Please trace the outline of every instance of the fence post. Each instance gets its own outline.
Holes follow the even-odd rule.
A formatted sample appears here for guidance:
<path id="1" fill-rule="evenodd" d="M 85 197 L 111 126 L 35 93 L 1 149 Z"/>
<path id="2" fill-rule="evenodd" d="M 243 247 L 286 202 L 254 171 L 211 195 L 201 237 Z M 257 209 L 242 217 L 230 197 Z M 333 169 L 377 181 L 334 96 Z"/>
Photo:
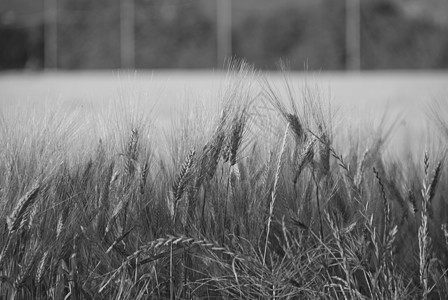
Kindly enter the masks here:
<path id="1" fill-rule="evenodd" d="M 57 29 L 58 15 L 57 0 L 44 0 L 44 69 L 57 69 L 58 65 L 58 48 Z"/>
<path id="2" fill-rule="evenodd" d="M 225 60 L 231 57 L 232 53 L 232 0 L 217 0 L 217 9 L 216 13 L 217 15 L 217 68 L 223 67 Z"/>
<path id="3" fill-rule="evenodd" d="M 350 70 L 359 71 L 361 68 L 361 48 L 360 41 L 361 37 L 360 26 L 360 0 L 345 0 L 346 12 L 346 70 Z"/>
<path id="4" fill-rule="evenodd" d="M 135 5 L 134 0 L 121 0 L 120 15 L 120 56 L 121 60 L 120 64 L 121 68 L 131 69 L 135 68 Z"/>

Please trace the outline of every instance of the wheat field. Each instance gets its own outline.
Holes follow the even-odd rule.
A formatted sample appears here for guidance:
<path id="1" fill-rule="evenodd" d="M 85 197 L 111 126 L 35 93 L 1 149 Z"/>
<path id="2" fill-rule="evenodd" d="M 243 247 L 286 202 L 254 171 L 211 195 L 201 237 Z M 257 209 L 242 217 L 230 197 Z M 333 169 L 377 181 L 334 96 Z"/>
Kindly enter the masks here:
<path id="1" fill-rule="evenodd" d="M 446 299 L 448 295 L 448 216 L 445 154 L 448 137 L 448 106 L 442 94 L 420 106 L 409 100 L 410 111 L 403 113 L 394 106 L 415 91 L 411 88 L 395 99 L 380 99 L 374 104 L 369 91 L 349 91 L 357 76 L 345 82 L 351 96 L 363 98 L 353 110 L 337 102 L 338 89 L 331 91 L 331 85 L 316 84 L 312 76 L 299 80 L 289 73 L 265 74 L 242 63 L 233 65 L 225 77 L 215 73 L 203 79 L 200 96 L 184 88 L 178 89 L 182 101 L 176 102 L 169 84 L 182 85 L 182 75 L 165 80 L 169 83 L 136 87 L 131 75 L 120 81 L 124 85 L 112 92 L 106 83 L 99 94 L 81 85 L 65 98 L 63 83 L 53 83 L 62 90 L 46 97 L 33 88 L 34 81 L 29 81 L 28 96 L 17 102 L 19 89 L 3 77 L 1 98 L 0 139 L 0 299 Z M 373 90 L 388 90 L 387 84 L 370 85 Z M 388 114 L 381 114 L 382 106 L 390 100 Z M 152 98 L 166 103 L 161 107 L 147 100 Z"/>

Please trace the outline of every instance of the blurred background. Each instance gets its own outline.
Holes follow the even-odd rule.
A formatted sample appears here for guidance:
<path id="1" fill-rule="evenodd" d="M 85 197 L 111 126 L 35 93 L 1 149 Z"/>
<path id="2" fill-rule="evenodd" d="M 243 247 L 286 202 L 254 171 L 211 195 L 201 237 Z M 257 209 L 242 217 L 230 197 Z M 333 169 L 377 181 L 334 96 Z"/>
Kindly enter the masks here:
<path id="1" fill-rule="evenodd" d="M 448 69 L 448 0 L 348 0 L 344 1 L 326 0 L 97 0 L 0 0 L 0 70 L 19 69 L 39 70 L 44 69 L 177 69 L 218 69 L 223 67 L 227 57 L 244 58 L 257 68 L 268 70 L 278 68 L 279 59 L 286 61 L 292 70 L 343 70 Z"/>

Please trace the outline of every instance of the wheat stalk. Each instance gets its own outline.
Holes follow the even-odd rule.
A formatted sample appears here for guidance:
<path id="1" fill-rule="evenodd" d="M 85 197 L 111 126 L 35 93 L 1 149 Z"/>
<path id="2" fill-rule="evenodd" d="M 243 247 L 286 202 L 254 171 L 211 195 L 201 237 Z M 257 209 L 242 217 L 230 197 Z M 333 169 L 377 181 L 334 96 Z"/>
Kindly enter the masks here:
<path id="1" fill-rule="evenodd" d="M 167 237 L 154 240 L 141 247 L 136 251 L 125 259 L 117 269 L 110 273 L 110 277 L 106 278 L 101 285 L 98 292 L 102 293 L 119 274 L 128 267 L 131 266 L 135 268 L 160 259 L 168 257 L 173 258 L 174 254 L 178 254 L 183 253 L 186 248 L 190 249 L 194 247 L 198 247 L 202 249 L 220 253 L 231 256 L 235 259 L 242 259 L 239 255 L 225 247 L 218 246 L 216 244 L 205 239 L 196 239 L 191 237 L 181 236 L 167 235 Z M 168 250 L 159 254 L 154 255 L 154 251 L 161 248 L 168 248 Z M 149 253 L 152 253 L 149 257 L 142 259 L 137 258 Z M 178 247 L 175 249 L 172 247 L 174 246 Z"/>
<path id="2" fill-rule="evenodd" d="M 263 260 L 263 265 L 265 265 L 267 250 L 269 239 L 270 230 L 274 209 L 275 202 L 278 196 L 278 188 L 280 176 L 281 169 L 284 157 L 286 147 L 287 135 L 289 128 L 290 124 L 288 123 L 284 134 L 282 143 L 279 155 L 278 160 L 275 176 L 273 190 L 271 195 L 271 199 L 269 207 L 269 216 L 267 221 L 266 238 L 264 247 Z"/>
<path id="3" fill-rule="evenodd" d="M 357 291 L 353 289 L 353 284 L 352 273 L 347 254 L 345 248 L 346 247 L 344 241 L 344 235 L 340 227 L 340 222 L 337 214 L 335 212 L 333 215 L 333 219 L 327 211 L 324 211 L 325 215 L 329 225 L 330 225 L 331 231 L 335 239 L 336 243 L 340 256 L 342 260 L 342 264 L 341 265 L 344 272 L 345 278 L 345 284 L 349 291 L 350 299 L 355 299 L 354 294 Z M 356 224 L 357 223 L 353 223 L 350 229 L 350 227 L 345 230 L 345 234 L 349 233 L 353 229 Z"/>
<path id="4" fill-rule="evenodd" d="M 111 186 L 117 178 L 116 176 L 114 179 L 114 168 L 115 164 L 112 162 L 107 169 L 103 182 L 103 186 L 99 197 L 99 201 L 98 205 L 99 207 L 99 211 L 96 217 L 96 229 L 99 235 L 99 236 L 103 236 L 105 232 L 107 226 L 106 221 L 109 210 L 110 205 L 109 201 L 110 197 Z M 118 173 L 115 173 L 117 177 L 118 175 Z"/>

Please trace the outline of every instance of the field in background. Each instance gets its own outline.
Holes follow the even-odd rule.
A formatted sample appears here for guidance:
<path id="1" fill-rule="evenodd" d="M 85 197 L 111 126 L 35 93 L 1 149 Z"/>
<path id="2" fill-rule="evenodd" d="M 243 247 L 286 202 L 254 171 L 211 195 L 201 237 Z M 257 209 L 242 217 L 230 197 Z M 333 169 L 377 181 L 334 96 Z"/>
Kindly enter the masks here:
<path id="1" fill-rule="evenodd" d="M 4 111 L 7 107 L 14 108 L 18 104 L 26 106 L 44 103 L 51 109 L 56 103 L 69 109 L 83 109 L 86 113 L 101 112 L 106 107 L 112 107 L 123 100 L 128 104 L 135 105 L 140 110 L 152 111 L 151 120 L 159 127 L 169 127 L 173 118 L 178 117 L 172 112 L 182 112 L 185 108 L 185 103 L 203 103 L 206 107 L 216 105 L 216 96 L 226 77 L 226 72 L 180 71 L 176 72 L 170 71 L 142 72 L 124 72 L 26 73 L 8 73 L 0 74 L 0 105 Z M 448 101 L 448 72 L 369 72 L 359 74 L 355 73 L 324 72 L 320 73 L 310 72 L 308 73 L 291 73 L 287 76 L 299 91 L 304 85 L 317 86 L 325 99 L 329 99 L 333 108 L 340 107 L 339 121 L 355 125 L 359 122 L 372 122 L 379 119 L 386 111 L 390 120 L 399 114 L 401 122 L 395 132 L 395 142 L 401 144 L 408 138 L 412 144 L 416 142 L 421 143 L 423 135 L 427 132 L 425 110 L 428 103 L 434 100 Z M 277 84 L 282 84 L 283 76 L 279 73 L 263 73 Z"/>

